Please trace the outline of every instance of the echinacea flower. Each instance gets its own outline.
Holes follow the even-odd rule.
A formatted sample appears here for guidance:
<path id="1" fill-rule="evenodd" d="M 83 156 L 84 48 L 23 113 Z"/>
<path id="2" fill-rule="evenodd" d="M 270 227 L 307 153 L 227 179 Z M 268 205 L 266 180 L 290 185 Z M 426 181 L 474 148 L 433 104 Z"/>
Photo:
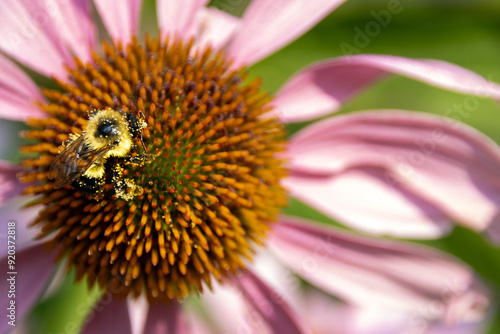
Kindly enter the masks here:
<path id="1" fill-rule="evenodd" d="M 308 332 L 308 324 L 255 273 L 244 260 L 252 258 L 257 244 L 264 245 L 295 273 L 322 289 L 355 304 L 414 309 L 438 300 L 443 306 L 439 318 L 458 308 L 451 320 L 458 322 L 462 316 L 484 306 L 485 300 L 469 267 L 437 251 L 393 241 L 363 238 L 294 218 L 277 215 L 286 202 L 284 185 L 291 194 L 345 224 L 371 232 L 413 237 L 441 236 L 454 220 L 481 231 L 495 224 L 500 196 L 498 185 L 500 150 L 485 136 L 462 124 L 452 123 L 443 118 L 405 111 L 369 111 L 325 119 L 307 127 L 285 143 L 282 121 L 309 120 L 337 110 L 347 100 L 383 76 L 393 73 L 466 94 L 500 98 L 500 87 L 465 69 L 444 62 L 375 55 L 348 56 L 312 65 L 290 79 L 272 101 L 259 90 L 259 81 L 247 81 L 244 66 L 251 65 L 301 35 L 343 1 L 282 1 L 254 0 L 241 19 L 206 6 L 207 1 L 156 1 L 161 36 L 140 41 L 136 28 L 142 1 L 93 1 L 112 41 L 98 46 L 89 2 L 79 0 L 47 3 L 9 0 L 1 3 L 0 22 L 1 41 L 0 116 L 26 122 L 31 128 L 22 135 L 32 141 L 21 149 L 26 155 L 20 166 L 0 165 L 2 217 L 17 221 L 16 270 L 34 275 L 17 275 L 16 315 L 19 319 L 36 299 L 51 275 L 53 258 L 67 256 L 68 267 L 75 269 L 77 278 L 98 285 L 111 296 L 102 311 L 95 313 L 86 325 L 84 332 L 155 333 L 188 331 L 177 301 L 215 284 L 239 287 L 243 304 L 264 320 L 256 324 L 243 317 L 225 318 L 229 332 L 242 325 L 250 330 L 293 333 Z M 120 165 L 123 172 L 116 180 L 128 180 L 140 190 L 128 200 L 117 195 L 117 184 L 106 180 L 101 194 L 87 197 L 69 184 L 55 190 L 49 167 L 71 139 L 85 132 L 90 112 L 110 108 L 143 117 L 147 127 L 141 131 L 146 151 L 155 158 L 141 165 L 109 156 L 107 165 Z M 12 60 L 51 78 L 51 87 L 41 90 Z M 151 305 L 128 310 L 127 297 L 146 298 Z M 220 307 L 229 313 L 233 305 L 215 294 Z M 144 153 L 138 140 L 130 156 Z M 139 312 L 146 315 L 142 322 L 135 319 Z M 2 323 L 2 332 L 9 328 L 7 323 Z M 33 221 L 38 228 L 27 229 Z M 29 238 L 38 232 L 38 240 Z"/>

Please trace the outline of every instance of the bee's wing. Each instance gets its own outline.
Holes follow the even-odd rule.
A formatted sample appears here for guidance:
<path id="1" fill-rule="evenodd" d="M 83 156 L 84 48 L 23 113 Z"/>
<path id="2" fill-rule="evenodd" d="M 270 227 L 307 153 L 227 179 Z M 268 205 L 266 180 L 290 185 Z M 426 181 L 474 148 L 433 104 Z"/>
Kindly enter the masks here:
<path id="1" fill-rule="evenodd" d="M 90 150 L 85 143 L 84 137 L 81 135 L 65 147 L 63 151 L 56 156 L 51 165 L 50 170 L 55 180 L 54 188 L 60 188 L 67 184 L 71 183 L 84 174 L 87 169 L 96 161 L 100 159 L 113 147 L 107 146 L 97 150 Z"/>

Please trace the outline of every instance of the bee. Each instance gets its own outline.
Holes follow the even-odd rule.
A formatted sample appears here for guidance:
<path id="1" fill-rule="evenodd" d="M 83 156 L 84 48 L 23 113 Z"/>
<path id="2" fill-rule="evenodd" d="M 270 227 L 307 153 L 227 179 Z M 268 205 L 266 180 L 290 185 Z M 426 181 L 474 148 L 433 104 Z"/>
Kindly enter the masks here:
<path id="1" fill-rule="evenodd" d="M 63 150 L 56 156 L 51 165 L 49 175 L 55 182 L 53 188 L 57 189 L 70 184 L 79 191 L 90 197 L 97 197 L 102 193 L 107 180 L 114 185 L 116 195 L 127 200 L 142 193 L 142 188 L 138 186 L 130 179 L 123 178 L 123 172 L 122 164 L 142 165 L 155 157 L 151 155 L 131 155 L 131 151 L 135 146 L 134 141 L 139 138 L 145 151 L 144 144 L 142 140 L 142 131 L 146 126 L 145 121 L 130 113 L 107 108 L 89 113 L 89 119 L 86 128 L 81 135 L 71 134 L 69 139 L 65 142 Z"/>

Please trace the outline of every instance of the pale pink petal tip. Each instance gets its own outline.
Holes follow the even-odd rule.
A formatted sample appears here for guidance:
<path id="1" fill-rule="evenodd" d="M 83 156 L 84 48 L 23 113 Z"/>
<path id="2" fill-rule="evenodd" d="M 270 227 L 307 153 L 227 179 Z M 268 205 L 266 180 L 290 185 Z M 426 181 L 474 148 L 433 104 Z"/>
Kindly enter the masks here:
<path id="1" fill-rule="evenodd" d="M 15 64 L 7 58 L 0 54 L 0 71 L 2 74 L 0 77 L 0 117 L 13 120 L 24 120 L 30 117 L 46 117 L 46 115 L 39 107 L 35 106 L 34 101 L 44 102 L 44 99 L 34 82 Z"/>
<path id="2" fill-rule="evenodd" d="M 241 24 L 241 19 L 224 12 L 215 8 L 212 7 L 208 8 L 202 8 L 196 18 L 197 19 L 195 31 L 196 31 L 196 35 L 195 46 L 204 47 L 210 47 L 214 50 L 219 50 L 225 47 L 235 32 Z"/>
<path id="3" fill-rule="evenodd" d="M 243 15 L 243 20 L 240 31 L 238 31 L 229 47 L 229 56 L 234 59 L 236 65 L 250 65 L 262 59 L 288 44 L 311 28 L 346 0 L 317 0 L 313 1 L 295 0 L 253 0 Z"/>
<path id="4" fill-rule="evenodd" d="M 259 330 L 267 334 L 262 327 L 260 322 L 258 323 L 252 322 L 252 318 L 250 318 L 247 304 L 243 299 L 240 292 L 233 286 L 229 284 L 221 284 L 214 282 L 211 290 L 203 293 L 200 297 L 205 309 L 202 312 L 206 312 L 213 328 L 213 332 L 228 333 L 235 333 L 239 332 L 252 333 Z"/>
<path id="5" fill-rule="evenodd" d="M 94 3 L 109 34 L 114 41 L 119 41 L 123 44 L 127 44 L 132 41 L 132 36 L 137 34 L 138 26 L 142 3 L 142 0 L 94 0 Z"/>
<path id="6" fill-rule="evenodd" d="M 56 31 L 59 35 L 59 39 L 63 41 L 70 50 L 72 54 L 84 62 L 91 61 L 92 50 L 95 46 L 96 35 L 96 31 L 91 13 L 91 2 L 87 0 L 70 0 L 68 1 L 38 1 L 40 9 L 50 13 L 51 19 L 56 28 Z"/>
<path id="7" fill-rule="evenodd" d="M 400 57 L 383 55 L 353 55 L 320 62 L 310 66 L 293 76 L 276 95 L 274 102 L 276 107 L 275 114 L 285 121 L 290 122 L 309 120 L 337 111 L 344 103 L 377 81 L 389 74 L 396 74 L 408 77 L 434 86 L 464 94 L 500 99 L 500 86 L 471 71 L 443 61 L 420 59 L 412 59 Z"/>
<path id="8" fill-rule="evenodd" d="M 283 182 L 293 196 L 338 220 L 355 228 L 374 233 L 416 238 L 429 238 L 441 236 L 449 229 L 451 222 L 457 222 L 477 230 L 483 230 L 489 226 L 493 228 L 499 224 L 500 190 L 500 148 L 487 137 L 467 125 L 449 119 L 422 113 L 399 111 L 370 111 L 335 117 L 316 123 L 304 129 L 290 140 L 287 156 L 292 173 Z"/>
<path id="9" fill-rule="evenodd" d="M 0 283 L 1 290 L 5 292 L 0 298 L 3 300 L 1 304 L 7 309 L 4 318 L 0 325 L 0 333 L 5 333 L 14 328 L 7 322 L 13 320 L 15 325 L 19 324 L 24 316 L 34 303 L 40 296 L 54 268 L 53 263 L 55 256 L 55 252 L 48 252 L 44 245 L 39 245 L 20 250 L 18 250 L 15 256 L 15 267 L 11 269 L 9 268 Z M 5 268 L 7 269 L 7 258 L 2 258 L 1 263 L 5 264 Z M 2 241 L 1 246 L 7 249 L 7 244 Z M 10 311 L 9 308 L 14 302 L 14 311 Z M 16 296 L 10 296 L 11 289 Z M 7 230 L 7 224 L 5 224 L 5 230 Z M 12 319 L 9 314 L 13 314 Z"/>
<path id="10" fill-rule="evenodd" d="M 161 303 L 157 303 L 150 306 L 146 322 L 144 333 L 157 334 L 168 334 L 172 333 L 181 334 L 187 334 L 191 332 L 189 331 L 180 306 L 177 302 L 173 302 L 168 305 Z"/>
<path id="11" fill-rule="evenodd" d="M 360 306 L 393 308 L 402 311 L 413 311 L 427 307 L 431 302 L 439 306 L 439 316 L 444 318 L 446 312 L 454 309 L 453 320 L 476 313 L 480 301 L 487 301 L 483 291 L 476 288 L 478 284 L 469 268 L 452 257 L 428 248 L 401 242 L 362 237 L 332 228 L 321 227 L 311 222 L 285 216 L 275 226 L 269 240 L 270 249 L 286 265 L 309 282 L 330 293 Z M 457 303 L 462 300 L 469 302 Z"/>
<path id="12" fill-rule="evenodd" d="M 171 0 L 157 0 L 157 18 L 159 27 L 163 35 L 178 36 L 178 37 L 186 40 L 197 35 L 197 25 L 203 12 L 203 8 L 208 4 L 209 0 L 187 0 L 183 1 Z"/>
<path id="13" fill-rule="evenodd" d="M 26 185 L 19 182 L 16 175 L 23 170 L 22 169 L 8 162 L 0 160 L 0 207 L 7 201 L 21 194 Z"/>
<path id="14" fill-rule="evenodd" d="M 131 324 L 132 334 L 141 334 L 143 333 L 149 309 L 149 304 L 145 296 L 141 296 L 138 298 L 128 298 L 127 303 Z"/>
<path id="15" fill-rule="evenodd" d="M 112 333 L 127 334 L 132 334 L 130 319 L 126 301 L 114 299 L 108 291 L 93 309 L 87 318 L 82 333 L 85 334 L 108 334 Z"/>
<path id="16" fill-rule="evenodd" d="M 5 226 L 8 224 L 15 225 L 16 235 L 16 250 L 17 252 L 43 242 L 45 240 L 35 240 L 36 237 L 40 232 L 38 228 L 30 226 L 38 215 L 40 210 L 40 206 L 34 206 L 27 208 L 24 207 L 28 202 L 34 200 L 34 197 L 26 196 L 24 197 L 15 197 L 10 200 L 5 202 L 0 205 L 0 216 L 5 222 Z M 4 230 L 0 232 L 0 243 L 7 245 L 8 241 L 8 235 L 7 226 Z M 6 257 L 8 251 L 7 247 L 0 247 L 0 257 Z"/>
<path id="17" fill-rule="evenodd" d="M 254 322 L 264 322 L 269 328 L 271 333 L 308 333 L 309 331 L 301 319 L 283 299 L 254 274 L 250 272 L 246 272 L 236 280 L 236 282 L 249 306 L 254 311 L 249 314 L 253 314 Z"/>
<path id="18" fill-rule="evenodd" d="M 62 79 L 66 78 L 66 71 L 63 64 L 72 64 L 72 57 L 62 38 L 55 21 L 51 19 L 51 12 L 53 8 L 48 8 L 40 2 L 33 2 L 29 0 L 3 0 L 0 4 L 0 11 L 2 14 L 2 20 L 0 20 L 0 35 L 3 36 L 0 40 L 0 49 L 13 58 L 27 66 L 47 76 L 56 76 Z"/>

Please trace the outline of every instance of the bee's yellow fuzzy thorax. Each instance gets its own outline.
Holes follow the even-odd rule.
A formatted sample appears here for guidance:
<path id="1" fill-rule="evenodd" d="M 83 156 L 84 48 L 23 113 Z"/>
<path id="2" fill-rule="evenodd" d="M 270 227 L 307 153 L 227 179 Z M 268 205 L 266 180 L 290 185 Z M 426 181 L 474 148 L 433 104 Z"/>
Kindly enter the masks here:
<path id="1" fill-rule="evenodd" d="M 101 110 L 93 114 L 89 119 L 86 130 L 84 132 L 85 140 L 86 144 L 90 146 L 92 150 L 97 150 L 107 146 L 114 146 L 106 155 L 105 157 L 115 156 L 113 157 L 122 157 L 128 154 L 133 144 L 130 132 L 128 128 L 128 123 L 124 116 L 119 112 L 110 108 L 103 110 Z M 112 123 L 118 132 L 116 135 L 108 136 L 103 136 L 99 134 L 99 129 L 103 123 Z"/>

